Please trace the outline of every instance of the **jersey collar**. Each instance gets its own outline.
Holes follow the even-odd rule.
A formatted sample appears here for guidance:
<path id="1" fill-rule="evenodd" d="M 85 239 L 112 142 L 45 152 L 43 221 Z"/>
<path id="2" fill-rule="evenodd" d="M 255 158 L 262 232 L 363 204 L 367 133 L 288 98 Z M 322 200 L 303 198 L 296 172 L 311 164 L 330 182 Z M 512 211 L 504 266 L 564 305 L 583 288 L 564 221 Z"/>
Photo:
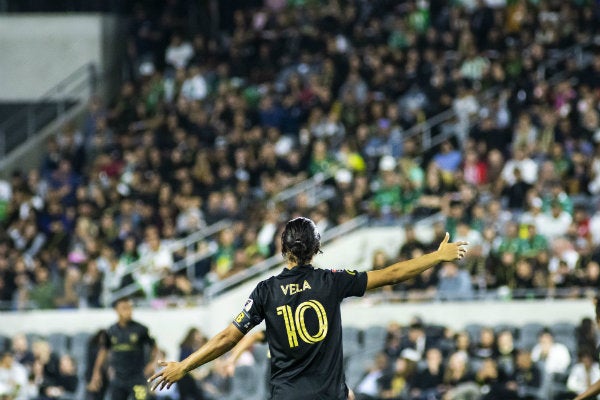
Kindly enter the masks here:
<path id="1" fill-rule="evenodd" d="M 299 265 L 291 269 L 284 267 L 282 273 L 281 271 L 280 276 L 292 276 L 300 274 L 310 270 L 314 270 L 313 266 L 309 264 L 305 265 Z"/>

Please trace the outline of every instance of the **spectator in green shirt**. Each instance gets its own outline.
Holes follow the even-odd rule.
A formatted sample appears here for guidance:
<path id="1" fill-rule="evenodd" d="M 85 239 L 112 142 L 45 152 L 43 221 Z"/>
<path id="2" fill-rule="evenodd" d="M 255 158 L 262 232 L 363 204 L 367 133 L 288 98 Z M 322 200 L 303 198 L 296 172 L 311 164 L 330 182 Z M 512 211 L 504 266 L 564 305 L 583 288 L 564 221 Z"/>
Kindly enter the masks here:
<path id="1" fill-rule="evenodd" d="M 527 226 L 527 238 L 522 239 L 521 255 L 528 258 L 534 258 L 538 256 L 541 252 L 548 250 L 548 243 L 545 237 L 537 233 L 537 229 L 534 223 L 529 223 Z"/>
<path id="2" fill-rule="evenodd" d="M 45 267 L 38 267 L 35 272 L 35 281 L 36 285 L 30 290 L 29 295 L 30 300 L 33 302 L 35 307 L 39 309 L 50 309 L 55 307 L 55 298 L 57 294 L 57 289 L 54 283 L 49 278 L 49 270 Z"/>

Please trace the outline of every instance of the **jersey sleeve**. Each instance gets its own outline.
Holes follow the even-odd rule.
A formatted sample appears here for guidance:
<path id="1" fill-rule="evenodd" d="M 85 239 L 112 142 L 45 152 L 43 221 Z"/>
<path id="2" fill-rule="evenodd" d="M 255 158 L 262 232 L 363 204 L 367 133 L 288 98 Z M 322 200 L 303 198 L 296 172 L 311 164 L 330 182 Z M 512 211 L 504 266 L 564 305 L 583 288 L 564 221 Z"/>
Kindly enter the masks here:
<path id="1" fill-rule="evenodd" d="M 359 272 L 355 270 L 332 270 L 334 282 L 334 284 L 340 299 L 353 296 L 363 296 L 366 290 L 367 284 L 367 272 Z"/>
<path id="2" fill-rule="evenodd" d="M 142 343 L 152 347 L 155 345 L 155 341 L 153 337 L 149 335 L 149 330 L 146 326 L 142 326 L 142 334 L 141 339 Z"/>
<path id="3" fill-rule="evenodd" d="M 247 333 L 255 326 L 261 323 L 264 318 L 264 309 L 261 300 L 261 285 L 259 284 L 254 290 L 244 305 L 240 313 L 234 318 L 233 323 L 243 334 Z"/>
<path id="4" fill-rule="evenodd" d="M 111 346 L 111 342 L 109 334 L 110 330 L 110 327 L 109 330 L 103 330 L 99 333 L 98 338 L 98 346 L 100 349 L 104 349 L 109 350 Z"/>

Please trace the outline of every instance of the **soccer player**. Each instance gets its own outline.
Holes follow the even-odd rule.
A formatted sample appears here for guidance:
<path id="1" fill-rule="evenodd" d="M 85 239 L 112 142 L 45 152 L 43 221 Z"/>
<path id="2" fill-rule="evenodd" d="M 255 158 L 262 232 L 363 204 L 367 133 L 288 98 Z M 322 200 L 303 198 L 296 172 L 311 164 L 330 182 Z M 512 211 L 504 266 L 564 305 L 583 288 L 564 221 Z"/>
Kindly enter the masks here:
<path id="1" fill-rule="evenodd" d="M 580 394 L 575 397 L 574 400 L 581 400 L 590 399 L 600 394 L 600 379 L 590 386 L 587 390 Z M 600 300 L 598 297 L 594 299 L 595 305 L 596 322 L 600 327 Z M 596 351 L 596 362 L 600 361 L 600 346 Z"/>
<path id="2" fill-rule="evenodd" d="M 266 334 L 271 356 L 271 400 L 288 400 L 313 399 L 344 400 L 354 398 L 346 385 L 343 368 L 342 330 L 340 310 L 340 304 L 344 297 L 362 296 L 366 290 L 410 279 L 440 262 L 464 258 L 467 242 L 450 243 L 448 233 L 436 251 L 408 261 L 396 263 L 383 269 L 366 272 L 359 272 L 352 270 L 327 270 L 314 268 L 311 264 L 313 257 L 320 252 L 320 236 L 314 223 L 310 219 L 299 217 L 288 222 L 282 234 L 282 253 L 288 266 L 278 275 L 265 280 L 258 284 L 233 322 L 193 354 L 181 362 L 160 362 L 159 366 L 166 367 L 152 376 L 148 381 L 153 382 L 153 390 L 171 386 L 191 370 L 222 355 L 234 347 L 248 331 L 265 319 L 266 323 Z"/>
<path id="3" fill-rule="evenodd" d="M 105 335 L 100 339 L 98 355 L 95 362 L 91 381 L 87 389 L 93 392 L 100 389 L 102 381 L 101 369 L 110 351 L 109 365 L 114 372 L 114 376 L 111 376 L 108 391 L 110 400 L 127 400 L 131 394 L 135 400 L 145 400 L 150 398 L 147 388 L 146 377 L 150 375 L 154 369 L 151 360 L 155 359 L 158 350 L 154 341 L 149 335 L 148 328 L 132 319 L 132 312 L 133 308 L 131 300 L 127 298 L 122 298 L 115 301 L 113 305 L 119 321 L 108 328 Z M 150 356 L 147 360 L 147 350 L 152 351 Z"/>

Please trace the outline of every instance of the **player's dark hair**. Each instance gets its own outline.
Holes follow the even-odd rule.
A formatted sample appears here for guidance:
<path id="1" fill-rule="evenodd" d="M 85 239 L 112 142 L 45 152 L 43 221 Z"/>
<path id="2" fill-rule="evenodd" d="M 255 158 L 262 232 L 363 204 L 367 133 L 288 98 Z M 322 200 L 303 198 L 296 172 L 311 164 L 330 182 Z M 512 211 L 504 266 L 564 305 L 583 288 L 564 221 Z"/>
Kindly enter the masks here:
<path id="1" fill-rule="evenodd" d="M 282 246 L 282 255 L 288 260 L 299 265 L 309 264 L 314 255 L 320 252 L 320 235 L 313 221 L 307 218 L 302 217 L 298 217 L 287 222 L 284 230 L 281 236 Z"/>
<path id="2" fill-rule="evenodd" d="M 112 307 L 115 308 L 122 302 L 127 302 L 131 300 L 129 296 L 123 296 L 116 299 L 112 302 Z"/>

